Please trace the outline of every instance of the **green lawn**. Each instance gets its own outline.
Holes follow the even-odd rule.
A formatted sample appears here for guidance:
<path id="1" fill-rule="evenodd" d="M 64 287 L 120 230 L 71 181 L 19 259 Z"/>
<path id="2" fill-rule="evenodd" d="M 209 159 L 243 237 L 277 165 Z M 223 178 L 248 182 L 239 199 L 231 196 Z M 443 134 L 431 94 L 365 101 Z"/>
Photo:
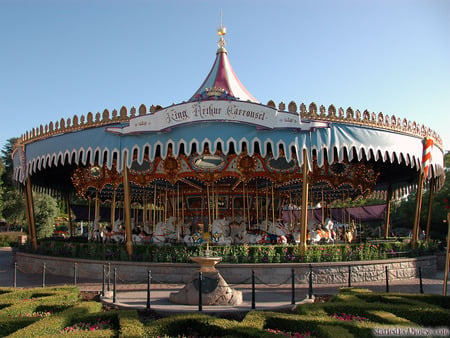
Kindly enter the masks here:
<path id="1" fill-rule="evenodd" d="M 376 293 L 369 290 L 348 288 L 342 289 L 338 295 L 331 297 L 319 297 L 315 303 L 298 305 L 292 313 L 257 311 L 248 312 L 243 318 L 231 313 L 223 319 L 200 313 L 177 315 L 163 318 L 154 313 L 148 313 L 131 310 L 121 310 L 104 308 L 100 302 L 82 300 L 77 287 L 63 287 L 24 289 L 0 288 L 0 337 L 48 337 L 52 336 L 93 337 L 281 337 L 373 337 L 375 333 L 398 332 L 418 332 L 439 334 L 446 333 L 449 337 L 450 309 L 450 297 L 427 294 Z M 447 330 L 438 331 L 439 327 Z"/>

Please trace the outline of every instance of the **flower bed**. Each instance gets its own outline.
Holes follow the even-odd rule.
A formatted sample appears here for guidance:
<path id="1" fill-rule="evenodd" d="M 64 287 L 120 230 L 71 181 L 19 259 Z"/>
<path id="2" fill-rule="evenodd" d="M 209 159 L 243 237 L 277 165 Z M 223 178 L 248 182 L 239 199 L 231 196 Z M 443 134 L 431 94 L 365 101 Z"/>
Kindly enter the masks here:
<path id="1" fill-rule="evenodd" d="M 438 251 L 440 243 L 435 241 L 421 242 L 413 249 L 408 242 L 388 242 L 327 245 L 310 245 L 302 255 L 299 245 L 247 245 L 210 246 L 212 255 L 221 256 L 223 263 L 295 263 L 360 261 L 407 257 L 415 257 L 433 254 Z M 37 251 L 29 245 L 22 245 L 17 247 L 18 251 L 56 257 L 66 257 L 96 260 L 119 261 L 130 261 L 124 244 L 107 244 L 91 242 L 85 243 L 75 241 L 46 239 L 39 241 Z M 161 263 L 191 263 L 190 257 L 204 254 L 205 246 L 165 245 L 134 245 L 131 261 Z"/>

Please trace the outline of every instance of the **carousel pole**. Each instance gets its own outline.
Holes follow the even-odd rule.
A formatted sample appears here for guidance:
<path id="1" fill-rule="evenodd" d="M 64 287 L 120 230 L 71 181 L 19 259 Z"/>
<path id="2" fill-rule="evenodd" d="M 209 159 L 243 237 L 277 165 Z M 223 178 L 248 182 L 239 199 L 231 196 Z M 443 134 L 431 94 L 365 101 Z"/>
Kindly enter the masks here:
<path id="1" fill-rule="evenodd" d="M 251 226 L 251 203 L 250 198 L 249 187 L 247 186 L 246 194 L 247 196 L 246 195 L 247 205 L 247 211 L 248 215 L 246 216 L 248 216 L 249 226 Z"/>
<path id="2" fill-rule="evenodd" d="M 33 248 L 36 250 L 37 249 L 36 228 L 35 224 L 34 207 L 33 196 L 30 176 L 28 176 L 25 185 L 25 194 L 26 214 L 29 234 Z"/>
<path id="3" fill-rule="evenodd" d="M 242 187 L 243 191 L 242 189 L 243 194 L 242 198 L 243 202 L 243 216 L 244 224 L 247 230 L 246 217 L 246 213 L 245 209 L 246 209 L 245 187 L 245 183 L 243 181 L 242 184 L 243 182 Z"/>
<path id="4" fill-rule="evenodd" d="M 272 181 L 271 192 L 271 196 L 272 212 L 272 224 L 275 224 L 275 209 L 274 192 L 274 184 Z"/>
<path id="5" fill-rule="evenodd" d="M 147 198 L 144 191 L 143 202 L 143 221 L 143 228 L 145 232 L 145 228 L 147 220 Z"/>
<path id="6" fill-rule="evenodd" d="M 307 240 L 307 227 L 308 209 L 307 211 L 308 203 L 308 192 L 309 188 L 308 175 L 308 167 L 307 150 L 303 148 L 303 168 L 302 195 L 301 218 L 300 241 L 300 249 L 303 254 L 305 253 L 307 246 L 306 242 Z"/>
<path id="7" fill-rule="evenodd" d="M 87 234 L 90 234 L 91 229 L 90 229 L 91 213 L 91 196 L 88 196 L 88 221 L 87 230 Z"/>
<path id="8" fill-rule="evenodd" d="M 71 216 L 71 212 L 69 200 L 69 194 L 67 191 L 65 194 L 65 199 L 67 212 L 68 216 L 69 228 L 69 236 L 72 237 L 73 235 L 73 226 Z"/>
<path id="9" fill-rule="evenodd" d="M 179 207 L 180 197 L 180 193 L 179 182 L 177 182 L 177 189 L 176 206 L 176 215 L 177 223 L 176 227 L 177 231 L 177 240 L 179 243 L 180 239 L 180 212 Z"/>
<path id="10" fill-rule="evenodd" d="M 156 190 L 156 182 L 155 180 L 154 186 L 153 203 L 153 210 L 152 217 L 153 215 L 152 224 L 152 234 L 155 229 L 156 219 L 157 218 L 156 211 L 157 213 L 156 202 L 157 201 L 156 198 L 157 197 Z"/>
<path id="11" fill-rule="evenodd" d="M 266 191 L 266 218 L 265 216 L 266 223 L 265 221 L 266 225 L 266 233 L 268 230 L 268 226 L 269 210 L 269 203 L 268 192 L 269 188 L 268 190 L 268 186 L 267 184 Z"/>
<path id="12" fill-rule="evenodd" d="M 429 233 L 430 235 L 430 230 L 432 211 L 433 202 L 435 183 L 435 179 L 433 176 L 430 181 L 429 194 L 428 207 L 427 214 L 426 233 L 426 241 L 429 241 L 430 238 Z"/>
<path id="13" fill-rule="evenodd" d="M 208 217 L 208 229 L 211 222 L 211 214 L 210 197 L 209 186 L 207 183 L 207 201 Z"/>
<path id="14" fill-rule="evenodd" d="M 111 206 L 111 214 L 110 218 L 111 226 L 113 226 L 115 222 L 115 217 L 116 199 L 116 189 L 114 188 L 112 199 Z"/>
<path id="15" fill-rule="evenodd" d="M 168 189 L 166 184 L 165 196 L 164 211 L 164 221 L 168 220 L 167 219 L 168 211 Z"/>
<path id="16" fill-rule="evenodd" d="M 259 224 L 258 219 L 259 221 L 259 207 L 258 192 L 257 183 L 255 178 L 255 191 L 256 207 L 256 223 Z"/>
<path id="17" fill-rule="evenodd" d="M 129 170 L 127 166 L 127 159 L 126 154 L 124 155 L 123 166 L 124 166 L 123 171 L 123 176 L 124 198 L 124 221 L 125 225 L 126 245 L 126 249 L 130 260 L 133 252 L 132 236 L 131 225 L 131 189 L 129 179 Z"/>
<path id="18" fill-rule="evenodd" d="M 183 224 L 184 224 L 185 214 L 185 207 L 184 190 L 182 186 L 181 191 L 181 208 L 182 206 L 181 213 L 181 219 Z"/>
<path id="19" fill-rule="evenodd" d="M 392 186 L 390 185 L 387 192 L 386 202 L 386 206 L 385 225 L 385 231 L 384 238 L 387 239 L 389 238 L 390 218 L 391 207 L 392 193 Z"/>
<path id="20" fill-rule="evenodd" d="M 321 197 L 321 218 L 322 224 L 324 224 L 325 214 L 324 216 L 325 209 L 324 211 L 325 204 L 323 191 L 323 187 L 322 186 Z"/>

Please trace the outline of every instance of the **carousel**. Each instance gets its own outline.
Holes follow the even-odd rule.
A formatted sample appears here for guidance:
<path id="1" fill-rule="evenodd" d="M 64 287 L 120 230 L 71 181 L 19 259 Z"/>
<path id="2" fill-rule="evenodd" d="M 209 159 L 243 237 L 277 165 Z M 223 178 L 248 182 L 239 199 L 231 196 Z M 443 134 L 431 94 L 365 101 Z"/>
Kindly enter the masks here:
<path id="1" fill-rule="evenodd" d="M 327 204 L 338 199 L 356 199 L 374 194 L 386 200 L 385 236 L 389 236 L 389 205 L 393 198 L 417 188 L 421 197 L 424 187 L 436 192 L 442 185 L 444 180 L 442 140 L 436 133 L 420 124 L 381 113 L 321 106 L 290 103 L 259 102 L 242 84 L 231 67 L 225 44 L 226 27 L 218 28 L 219 41 L 215 61 L 205 80 L 188 100 L 166 107 L 155 105 L 126 108 L 64 119 L 41 126 L 26 133 L 17 141 L 13 154 L 14 177 L 24 188 L 31 243 L 37 246 L 33 206 L 33 191 L 47 191 L 66 199 L 69 212 L 73 206 L 70 202 L 75 194 L 86 200 L 85 213 L 89 224 L 88 235 L 90 239 L 124 242 L 130 257 L 136 244 L 179 242 L 194 245 L 205 241 L 212 244 L 257 243 L 283 243 L 292 239 L 303 248 L 323 237 L 331 241 L 337 240 Z M 418 239 L 421 198 L 417 199 L 415 222 L 412 226 L 413 241 Z M 350 235 L 353 231 L 351 219 L 344 220 Z M 71 224 L 70 236 L 76 235 Z"/>

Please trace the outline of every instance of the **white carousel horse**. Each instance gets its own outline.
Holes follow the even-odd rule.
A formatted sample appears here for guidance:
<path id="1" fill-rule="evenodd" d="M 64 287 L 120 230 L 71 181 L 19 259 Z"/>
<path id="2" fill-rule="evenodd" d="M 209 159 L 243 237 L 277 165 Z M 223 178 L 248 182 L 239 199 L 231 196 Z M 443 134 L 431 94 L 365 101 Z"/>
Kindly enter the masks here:
<path id="1" fill-rule="evenodd" d="M 243 236 L 245 240 L 244 242 L 250 244 L 263 244 L 268 242 L 267 238 L 267 234 L 263 231 L 259 230 L 255 231 L 251 231 L 253 232 L 249 233 L 246 231 L 244 231 L 244 236 Z"/>
<path id="2" fill-rule="evenodd" d="M 243 222 L 241 222 L 233 221 L 229 223 L 230 232 L 229 236 L 234 244 L 241 244 L 245 243 L 244 232 L 245 226 Z"/>
<path id="3" fill-rule="evenodd" d="M 224 231 L 223 229 L 227 226 L 228 222 L 224 219 L 215 219 L 212 224 L 211 237 L 211 241 L 216 244 L 223 245 L 228 245 L 232 243 L 232 241 L 231 237 L 225 237 Z"/>
<path id="4" fill-rule="evenodd" d="M 111 235 L 111 241 L 113 241 L 117 243 L 123 243 L 125 239 L 123 231 L 122 226 L 121 227 L 122 221 L 119 219 L 117 219 L 114 223 Z"/>
<path id="5" fill-rule="evenodd" d="M 325 235 L 325 237 L 328 243 L 333 242 L 333 244 L 336 238 L 334 230 L 334 223 L 331 218 L 327 218 L 325 221 L 325 229 L 327 230 L 328 234 L 329 235 Z"/>
<path id="6" fill-rule="evenodd" d="M 165 241 L 165 237 L 164 224 L 163 222 L 159 222 L 155 225 L 155 229 L 152 236 L 152 242 L 156 244 L 163 244 Z"/>
<path id="7" fill-rule="evenodd" d="M 309 235 L 309 239 L 311 244 L 318 244 L 322 239 L 321 235 L 320 235 L 318 230 L 315 229 L 311 229 Z"/>
<path id="8" fill-rule="evenodd" d="M 100 219 L 99 218 L 95 218 L 93 225 L 92 231 L 90 235 L 89 240 L 98 241 L 103 241 L 103 233 L 101 233 L 99 227 L 99 223 Z"/>

